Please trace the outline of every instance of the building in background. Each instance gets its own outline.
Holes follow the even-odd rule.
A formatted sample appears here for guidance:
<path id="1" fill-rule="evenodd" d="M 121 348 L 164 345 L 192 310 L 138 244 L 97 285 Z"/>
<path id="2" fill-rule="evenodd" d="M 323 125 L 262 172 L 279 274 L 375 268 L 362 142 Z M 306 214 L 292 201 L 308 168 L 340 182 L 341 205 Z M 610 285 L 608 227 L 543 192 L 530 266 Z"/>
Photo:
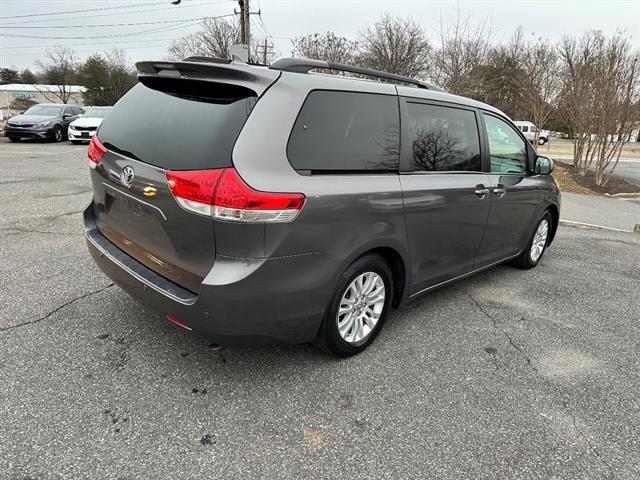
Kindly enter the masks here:
<path id="1" fill-rule="evenodd" d="M 60 97 L 61 87 L 55 85 L 33 84 L 6 84 L 0 86 L 0 120 L 4 120 L 25 110 L 32 105 L 40 103 L 63 103 Z M 83 93 L 87 89 L 79 85 L 66 85 L 65 90 L 68 95 L 67 104 L 83 106 Z"/>

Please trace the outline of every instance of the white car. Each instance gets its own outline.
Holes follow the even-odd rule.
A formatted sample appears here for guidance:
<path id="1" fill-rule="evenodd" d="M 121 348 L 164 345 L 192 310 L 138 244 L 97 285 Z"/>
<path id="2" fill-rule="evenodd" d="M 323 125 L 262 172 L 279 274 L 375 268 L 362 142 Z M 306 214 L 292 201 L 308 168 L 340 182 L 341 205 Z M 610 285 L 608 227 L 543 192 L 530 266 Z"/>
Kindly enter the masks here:
<path id="1" fill-rule="evenodd" d="M 79 118 L 72 122 L 70 124 L 68 128 L 68 137 L 71 143 L 76 144 L 83 142 L 83 141 L 88 142 L 95 134 L 102 121 L 111 110 L 114 107 L 91 107 Z"/>
<path id="2" fill-rule="evenodd" d="M 514 123 L 517 127 L 523 134 L 527 140 L 531 143 L 534 141 L 536 132 L 539 130 L 536 125 L 529 121 L 516 121 L 512 123 Z M 542 145 L 546 144 L 549 140 L 550 136 L 549 132 L 545 130 L 540 130 L 539 135 L 538 144 Z"/>

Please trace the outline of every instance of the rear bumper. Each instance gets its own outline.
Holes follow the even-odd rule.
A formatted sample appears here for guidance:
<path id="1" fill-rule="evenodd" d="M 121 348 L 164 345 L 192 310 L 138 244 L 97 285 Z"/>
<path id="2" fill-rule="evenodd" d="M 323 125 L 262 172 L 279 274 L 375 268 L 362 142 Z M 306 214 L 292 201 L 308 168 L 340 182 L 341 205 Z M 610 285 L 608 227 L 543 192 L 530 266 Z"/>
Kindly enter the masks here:
<path id="1" fill-rule="evenodd" d="M 251 259 L 217 256 L 211 271 L 203 281 L 197 295 L 160 276 L 119 249 L 102 235 L 95 226 L 92 202 L 84 212 L 85 232 L 89 249 L 98 266 L 119 286 L 134 298 L 165 315 L 170 315 L 187 324 L 192 330 L 210 338 L 221 344 L 252 344 L 275 340 L 290 343 L 302 343 L 310 341 L 315 337 L 341 268 L 340 263 L 322 254 L 313 253 L 264 259 Z"/>
<path id="2" fill-rule="evenodd" d="M 4 134 L 6 137 L 21 138 L 50 138 L 52 135 L 52 128 L 18 128 L 5 125 L 4 130 Z"/>

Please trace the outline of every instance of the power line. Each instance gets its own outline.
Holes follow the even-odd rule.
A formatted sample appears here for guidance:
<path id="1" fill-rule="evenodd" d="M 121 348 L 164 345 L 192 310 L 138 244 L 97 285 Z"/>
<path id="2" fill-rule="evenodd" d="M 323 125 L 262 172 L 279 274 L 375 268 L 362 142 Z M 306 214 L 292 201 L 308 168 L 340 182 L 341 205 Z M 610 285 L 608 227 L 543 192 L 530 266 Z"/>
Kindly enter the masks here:
<path id="1" fill-rule="evenodd" d="M 258 17 L 259 23 L 263 32 L 268 37 L 272 44 L 275 44 L 274 40 L 272 36 L 268 30 L 267 30 L 266 26 L 263 21 L 261 15 L 258 15 Z"/>
<path id="2" fill-rule="evenodd" d="M 181 24 L 174 26 L 158 28 L 136 32 L 94 36 L 43 36 L 19 34 L 10 34 L 2 33 L 0 36 L 5 37 L 22 38 L 45 39 L 51 39 L 70 40 L 75 39 L 79 40 L 88 39 L 113 38 L 118 37 L 127 37 L 159 32 L 173 30 L 185 27 L 189 27 L 201 24 L 201 22 L 194 22 L 196 23 L 185 24 Z M 235 14 L 227 14 L 213 17 L 207 17 L 212 19 L 233 16 Z"/>
<path id="3" fill-rule="evenodd" d="M 41 55 L 41 52 L 16 52 L 9 54 L 3 54 L 3 57 L 14 57 L 18 56 L 22 58 L 23 57 L 37 57 Z M 144 46 L 139 46 L 127 47 L 127 51 L 139 49 L 149 48 L 149 45 L 142 45 Z M 88 52 L 101 53 L 96 50 L 89 48 L 81 49 L 77 51 L 84 52 Z"/>
<path id="4" fill-rule="evenodd" d="M 123 23 L 109 24 L 95 24 L 73 25 L 43 26 L 27 26 L 9 27 L 3 26 L 3 29 L 33 29 L 76 28 L 112 27 L 117 26 L 128 26 L 145 25 L 158 24 L 175 23 L 197 21 L 215 17 L 206 16 L 208 17 L 200 17 L 178 20 L 168 20 L 144 22 Z"/>
<path id="5" fill-rule="evenodd" d="M 0 20 L 17 18 L 38 17 L 45 16 L 62 15 L 70 13 L 79 13 L 95 11 L 101 11 L 117 9 L 128 8 L 133 8 L 143 6 L 165 4 L 165 1 L 161 0 L 163 1 L 158 1 L 141 3 L 129 5 L 124 5 L 87 9 L 45 13 L 29 14 L 12 16 L 0 17 Z"/>
<path id="6" fill-rule="evenodd" d="M 37 45 L 21 46 L 0 47 L 0 50 L 18 49 L 37 48 L 43 49 L 57 47 L 81 47 L 97 45 L 109 45 L 127 43 L 127 44 L 136 43 L 161 42 L 170 41 L 178 39 L 174 37 L 174 38 L 151 39 L 141 40 L 129 40 L 117 41 L 101 42 L 93 43 L 89 42 L 66 44 Z"/>
<path id="7" fill-rule="evenodd" d="M 64 21 L 87 18 L 100 17 L 104 15 L 102 12 L 97 14 L 57 18 L 48 18 L 44 20 L 37 19 L 33 20 L 13 22 L 3 22 L 2 25 L 3 29 L 7 25 L 21 25 L 33 23 Z M 120 12 L 122 14 L 128 15 L 132 14 L 161 11 L 166 10 L 176 10 L 175 6 L 168 7 L 137 10 L 125 12 Z M 191 3 L 178 7 L 182 10 L 186 8 L 189 8 L 225 2 L 230 0 L 219 0 L 215 1 L 209 0 L 202 0 L 202 3 Z M 119 12 L 114 12 L 109 15 L 118 15 Z"/>
<path id="8" fill-rule="evenodd" d="M 58 36 L 39 36 L 16 34 L 0 34 L 3 37 L 23 38 L 46 39 L 59 39 L 64 40 L 75 39 L 79 40 L 88 39 L 113 38 L 120 37 L 127 37 L 146 34 L 172 30 L 185 27 L 188 27 L 200 24 L 200 22 L 189 24 L 180 24 L 176 26 L 164 27 L 136 32 L 115 34 L 96 36 L 72 36 L 74 37 L 66 36 L 62 37 Z"/>

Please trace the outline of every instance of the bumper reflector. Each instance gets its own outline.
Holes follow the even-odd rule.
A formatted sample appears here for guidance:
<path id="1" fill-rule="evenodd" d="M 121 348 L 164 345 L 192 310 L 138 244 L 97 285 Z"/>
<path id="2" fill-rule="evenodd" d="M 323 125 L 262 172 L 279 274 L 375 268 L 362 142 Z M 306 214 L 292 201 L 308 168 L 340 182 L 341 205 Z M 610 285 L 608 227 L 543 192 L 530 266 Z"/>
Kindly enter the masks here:
<path id="1" fill-rule="evenodd" d="M 188 324 L 182 321 L 171 315 L 167 315 L 167 320 L 182 328 L 186 329 L 191 331 L 192 329 Z"/>

